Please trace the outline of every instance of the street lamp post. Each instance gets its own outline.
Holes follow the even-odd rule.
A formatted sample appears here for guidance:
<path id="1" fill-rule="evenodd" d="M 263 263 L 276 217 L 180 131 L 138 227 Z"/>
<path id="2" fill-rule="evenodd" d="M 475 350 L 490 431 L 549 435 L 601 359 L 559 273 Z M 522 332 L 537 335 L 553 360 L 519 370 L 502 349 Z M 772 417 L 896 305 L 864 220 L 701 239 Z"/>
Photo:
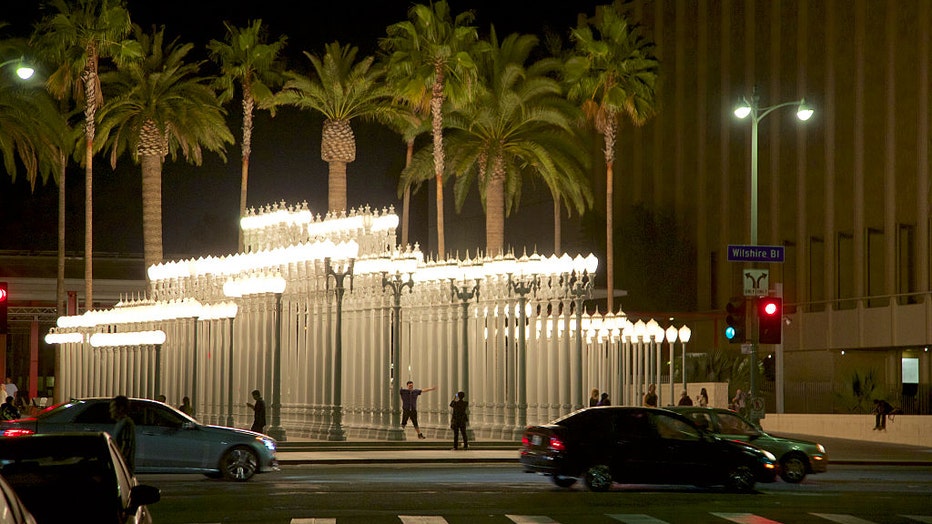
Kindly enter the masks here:
<path id="1" fill-rule="evenodd" d="M 665 337 L 670 349 L 669 372 L 669 380 L 670 402 L 671 406 L 676 404 L 675 398 L 674 381 L 674 364 L 675 344 L 678 334 L 678 330 L 671 324 L 665 331 Z"/>
<path id="2" fill-rule="evenodd" d="M 685 325 L 680 328 L 678 333 L 682 346 L 682 359 L 681 364 L 682 384 L 683 390 L 687 390 L 686 361 L 686 344 L 691 337 L 691 329 Z"/>
<path id="3" fill-rule="evenodd" d="M 806 105 L 804 98 L 800 100 L 785 102 L 770 106 L 761 107 L 757 86 L 755 86 L 750 100 L 744 98 L 739 106 L 734 110 L 734 114 L 739 118 L 751 117 L 751 183 L 750 206 L 750 244 L 754 246 L 758 245 L 758 132 L 759 122 L 776 109 L 793 106 L 797 107 L 797 118 L 803 121 L 809 120 L 813 113 L 813 109 Z M 757 396 L 756 371 L 758 342 L 757 319 L 756 315 L 751 315 L 750 340 L 751 349 L 750 354 L 750 374 L 749 402 Z M 756 311 L 756 298 L 751 298 L 750 311 Z"/>
<path id="4" fill-rule="evenodd" d="M 456 285 L 456 280 L 451 278 L 450 283 L 452 297 L 457 299 L 461 302 L 462 310 L 462 349 L 458 366 L 460 387 L 465 391 L 468 391 L 469 381 L 468 334 L 469 305 L 470 301 L 479 296 L 479 291 L 480 283 L 478 278 L 475 279 L 475 283 L 471 288 L 466 283 L 466 279 L 463 280 L 463 289 Z"/>
<path id="5" fill-rule="evenodd" d="M 389 383 L 389 393 L 391 414 L 391 420 L 388 441 L 405 440 L 404 432 L 400 425 L 399 418 L 401 414 L 400 407 L 400 395 L 395 391 L 401 365 L 400 352 L 401 348 L 400 341 L 400 325 L 401 295 L 404 288 L 413 289 L 414 282 L 409 272 L 407 280 L 403 280 L 400 271 L 396 271 L 392 278 L 388 279 L 386 271 L 382 273 L 382 282 L 383 288 L 390 287 L 393 294 L 392 345 L 391 364 L 392 368 Z"/>
<path id="6" fill-rule="evenodd" d="M 527 422 L 527 402 L 526 363 L 527 344 L 526 337 L 527 311 L 527 295 L 540 285 L 536 274 L 526 279 L 523 275 L 518 279 L 514 279 L 513 274 L 509 273 L 508 280 L 511 291 L 518 295 L 519 318 L 518 329 L 518 339 L 517 372 L 515 392 L 516 396 L 515 400 L 517 410 L 516 414 L 515 427 L 516 436 L 523 432 Z"/>
<path id="7" fill-rule="evenodd" d="M 352 290 L 353 278 L 353 270 L 356 258 L 350 258 L 342 264 L 338 263 L 338 268 L 331 263 L 331 257 L 326 257 L 325 262 L 327 274 L 327 288 L 329 292 L 330 284 L 329 277 L 334 276 L 336 296 L 336 310 L 334 356 L 333 397 L 332 417 L 327 439 L 331 441 L 346 441 L 346 434 L 342 424 L 342 303 L 346 288 L 344 284 L 345 277 L 350 276 L 349 290 Z"/>

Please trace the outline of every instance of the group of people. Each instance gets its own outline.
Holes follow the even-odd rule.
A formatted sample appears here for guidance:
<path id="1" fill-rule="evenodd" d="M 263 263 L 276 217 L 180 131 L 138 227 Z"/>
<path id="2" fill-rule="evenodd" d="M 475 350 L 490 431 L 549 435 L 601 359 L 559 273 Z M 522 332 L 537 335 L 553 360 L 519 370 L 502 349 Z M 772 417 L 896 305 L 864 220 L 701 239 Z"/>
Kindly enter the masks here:
<path id="1" fill-rule="evenodd" d="M 194 417 L 194 411 L 188 396 L 184 396 L 182 402 L 183 403 L 178 406 L 178 410 L 190 416 Z M 163 394 L 157 395 L 156 400 L 164 404 L 167 404 L 167 397 Z"/>
<path id="2" fill-rule="evenodd" d="M 460 450 L 459 439 L 461 435 L 464 450 L 469 448 L 467 432 L 468 420 L 468 402 L 465 398 L 465 392 L 461 391 L 455 393 L 449 405 L 451 409 L 451 428 L 453 432 L 453 450 Z M 426 438 L 419 428 L 417 412 L 417 400 L 420 395 L 437 389 L 436 386 L 419 389 L 415 388 L 413 381 L 407 381 L 405 388 L 400 388 L 399 393 L 402 400 L 402 418 L 401 422 L 402 430 L 406 429 L 407 423 L 410 421 L 416 432 L 418 440 Z"/>
<path id="3" fill-rule="evenodd" d="M 605 392 L 600 393 L 597 388 L 592 388 L 589 400 L 589 407 L 602 406 L 609 406 L 611 405 L 609 393 Z"/>

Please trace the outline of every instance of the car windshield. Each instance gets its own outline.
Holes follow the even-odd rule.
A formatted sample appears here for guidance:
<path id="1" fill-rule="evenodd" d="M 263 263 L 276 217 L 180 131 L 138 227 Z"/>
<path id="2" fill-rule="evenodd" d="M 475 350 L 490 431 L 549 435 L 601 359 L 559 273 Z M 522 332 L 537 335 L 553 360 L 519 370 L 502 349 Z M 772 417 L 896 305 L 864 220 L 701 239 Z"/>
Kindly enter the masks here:
<path id="1" fill-rule="evenodd" d="M 736 415 L 731 413 L 719 413 L 718 416 L 720 426 L 722 434 L 739 435 L 754 435 L 758 433 L 757 429 L 753 425 Z"/>

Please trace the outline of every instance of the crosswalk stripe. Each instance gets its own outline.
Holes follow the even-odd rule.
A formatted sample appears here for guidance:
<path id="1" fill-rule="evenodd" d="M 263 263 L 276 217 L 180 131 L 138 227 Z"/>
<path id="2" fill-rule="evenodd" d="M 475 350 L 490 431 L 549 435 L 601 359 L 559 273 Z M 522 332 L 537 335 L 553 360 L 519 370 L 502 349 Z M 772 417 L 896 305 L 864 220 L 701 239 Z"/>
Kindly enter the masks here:
<path id="1" fill-rule="evenodd" d="M 553 524 L 558 522 L 546 516 L 532 515 L 506 515 L 505 516 L 517 524 Z"/>
<path id="2" fill-rule="evenodd" d="M 906 518 L 927 524 L 932 524 L 932 516 L 910 515 L 900 515 Z"/>
<path id="3" fill-rule="evenodd" d="M 872 524 L 872 521 L 867 520 L 849 515 L 840 514 L 812 513 L 812 515 L 834 522 L 842 524 Z"/>
<path id="4" fill-rule="evenodd" d="M 290 522 L 292 524 L 336 524 L 336 518 L 292 518 Z"/>
<path id="5" fill-rule="evenodd" d="M 644 514 L 608 514 L 607 516 L 615 520 L 617 520 L 626 524 L 668 524 L 664 521 Z"/>
<path id="6" fill-rule="evenodd" d="M 398 515 L 399 519 L 405 524 L 447 524 L 447 521 L 441 516 L 416 516 Z"/>
<path id="7" fill-rule="evenodd" d="M 748 513 L 711 513 L 712 515 L 740 524 L 781 524 L 780 522 L 772 520 L 756 515 Z"/>

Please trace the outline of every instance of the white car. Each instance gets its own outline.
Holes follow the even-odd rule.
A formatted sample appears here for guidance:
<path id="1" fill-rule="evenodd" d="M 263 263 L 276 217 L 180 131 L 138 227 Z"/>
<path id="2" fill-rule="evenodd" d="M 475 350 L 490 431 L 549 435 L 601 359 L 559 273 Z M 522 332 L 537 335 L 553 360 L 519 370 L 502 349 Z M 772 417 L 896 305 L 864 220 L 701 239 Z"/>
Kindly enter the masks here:
<path id="1" fill-rule="evenodd" d="M 130 416 L 136 424 L 136 446 L 135 473 L 201 473 L 211 477 L 223 477 L 231 480 L 246 481 L 256 473 L 278 470 L 275 440 L 263 434 L 241 429 L 202 424 L 184 413 L 166 404 L 154 400 L 134 398 L 130 400 Z M 110 398 L 90 398 L 66 402 L 50 407 L 33 417 L 0 422 L 0 436 L 11 437 L 40 433 L 86 432 L 106 432 L 112 434 L 115 422 L 110 415 L 109 408 Z"/>

